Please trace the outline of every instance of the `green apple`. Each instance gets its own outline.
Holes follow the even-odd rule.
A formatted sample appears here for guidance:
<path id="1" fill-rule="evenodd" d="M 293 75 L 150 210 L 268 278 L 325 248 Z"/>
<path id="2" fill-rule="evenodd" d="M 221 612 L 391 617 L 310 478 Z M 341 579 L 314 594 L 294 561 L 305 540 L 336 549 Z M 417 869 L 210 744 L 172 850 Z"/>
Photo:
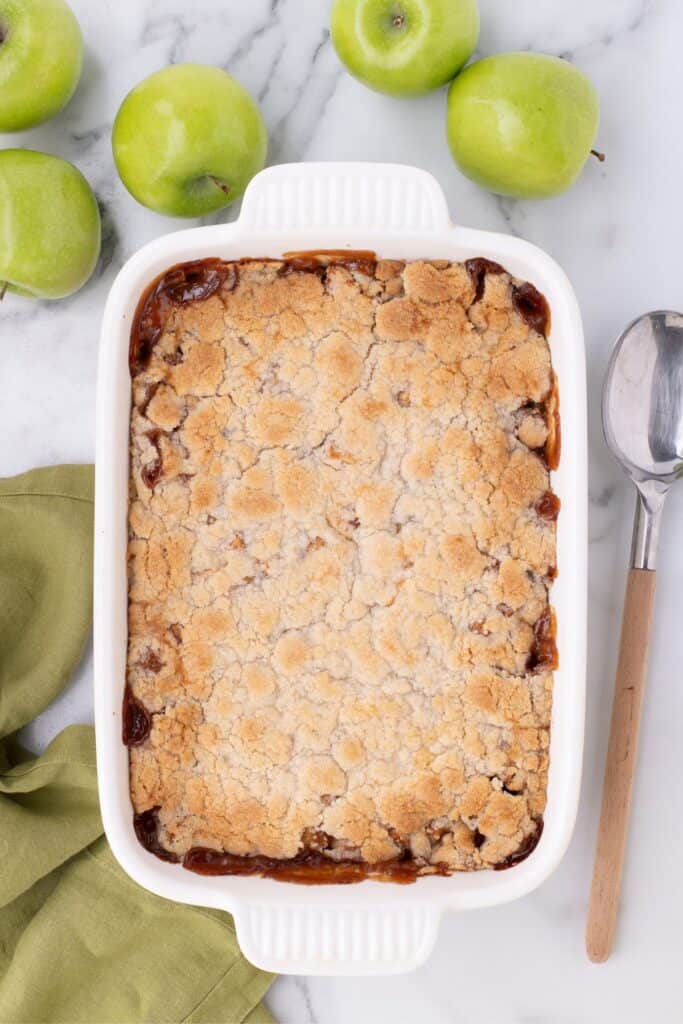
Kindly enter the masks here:
<path id="1" fill-rule="evenodd" d="M 0 296 L 7 290 L 35 298 L 52 299 L 64 297 L 78 290 L 90 277 L 96 265 L 100 249 L 101 227 L 97 202 L 88 182 L 73 165 L 57 157 L 29 150 L 9 149 L 0 151 Z"/>
<path id="2" fill-rule="evenodd" d="M 226 72 L 213 66 L 193 64 L 167 66 L 136 85 L 123 101 L 114 124 L 112 141 L 115 162 L 124 185 L 140 203 L 158 212 L 174 216 L 197 217 L 222 208 L 241 196 L 249 181 L 264 165 L 267 147 L 267 132 L 258 107 L 248 92 Z"/>
<path id="3" fill-rule="evenodd" d="M 32 127 L 56 115 L 69 101 L 80 79 L 83 59 L 83 41 L 78 21 L 64 0 L 0 0 L 0 132 L 16 132 Z"/>
<path id="4" fill-rule="evenodd" d="M 587 77 L 566 60 L 538 53 L 520 52 L 492 56 L 470 65 L 451 85 L 448 96 L 447 117 L 447 138 L 453 157 L 465 175 L 494 192 L 518 198 L 539 198 L 559 195 L 577 179 L 593 146 L 599 121 L 599 104 L 596 91 Z"/>
<path id="5" fill-rule="evenodd" d="M 331 16 L 331 37 L 338 56 L 349 72 L 370 88 L 396 96 L 418 95 L 439 87 L 454 77 L 469 59 L 477 44 L 479 32 L 479 15 L 476 0 L 335 0 Z"/>

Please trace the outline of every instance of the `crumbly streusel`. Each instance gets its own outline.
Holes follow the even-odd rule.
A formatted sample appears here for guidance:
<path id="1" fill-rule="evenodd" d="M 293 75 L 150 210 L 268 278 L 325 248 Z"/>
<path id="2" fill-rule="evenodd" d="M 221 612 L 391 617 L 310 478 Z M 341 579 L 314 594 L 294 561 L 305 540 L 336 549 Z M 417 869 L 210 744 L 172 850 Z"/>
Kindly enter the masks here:
<path id="1" fill-rule="evenodd" d="M 555 521 L 546 513 L 550 475 L 542 453 L 549 435 L 544 408 L 553 385 L 548 344 L 514 296 L 521 285 L 504 272 L 450 262 L 361 261 L 318 268 L 267 260 L 224 265 L 214 294 L 168 308 L 165 328 L 134 372 L 131 430 L 128 697 L 147 724 L 130 750 L 132 801 L 138 815 L 155 808 L 159 845 L 179 857 L 195 847 L 287 860 L 312 847 L 332 860 L 413 861 L 418 873 L 498 866 L 534 844 L 545 803 L 553 661 L 538 657 L 539 624 L 548 623 L 548 586 L 555 567 Z"/>

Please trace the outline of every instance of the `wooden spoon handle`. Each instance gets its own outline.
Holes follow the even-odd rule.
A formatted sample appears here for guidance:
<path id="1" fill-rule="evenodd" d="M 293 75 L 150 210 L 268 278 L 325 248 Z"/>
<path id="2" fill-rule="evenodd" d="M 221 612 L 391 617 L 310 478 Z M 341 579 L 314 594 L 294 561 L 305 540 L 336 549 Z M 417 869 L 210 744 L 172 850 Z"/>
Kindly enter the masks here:
<path id="1" fill-rule="evenodd" d="M 657 574 L 653 570 L 630 569 L 628 577 L 623 615 L 619 657 L 615 684 L 610 735 L 606 763 L 601 812 L 586 931 L 586 947 L 589 958 L 594 962 L 604 962 L 610 955 L 615 931 L 637 751 L 639 727 L 646 679 L 648 646 Z"/>

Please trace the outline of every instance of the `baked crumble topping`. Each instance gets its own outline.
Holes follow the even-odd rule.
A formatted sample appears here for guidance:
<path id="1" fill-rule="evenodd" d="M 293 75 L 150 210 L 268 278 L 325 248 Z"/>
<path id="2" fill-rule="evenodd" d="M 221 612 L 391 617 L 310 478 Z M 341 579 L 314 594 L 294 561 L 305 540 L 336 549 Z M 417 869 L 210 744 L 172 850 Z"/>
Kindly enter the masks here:
<path id="1" fill-rule="evenodd" d="M 548 477 L 560 451 L 555 389 L 547 341 L 547 305 L 536 290 L 485 259 L 466 262 L 376 260 L 368 253 L 226 263 L 212 259 L 171 269 L 140 303 L 131 348 L 133 388 L 129 530 L 129 643 L 124 722 L 137 835 L 152 852 L 204 872 L 258 872 L 301 881 L 350 881 L 370 875 L 400 880 L 425 874 L 508 866 L 529 853 L 539 838 L 545 801 L 555 642 L 547 589 L 555 573 L 555 523 L 559 507 Z"/>

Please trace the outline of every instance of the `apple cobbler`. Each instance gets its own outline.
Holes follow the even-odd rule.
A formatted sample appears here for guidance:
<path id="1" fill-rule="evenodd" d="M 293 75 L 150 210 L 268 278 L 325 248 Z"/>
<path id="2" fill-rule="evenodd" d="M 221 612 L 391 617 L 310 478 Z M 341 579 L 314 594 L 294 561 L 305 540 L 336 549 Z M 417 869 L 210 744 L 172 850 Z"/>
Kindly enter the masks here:
<path id="1" fill-rule="evenodd" d="M 303 882 L 347 882 L 369 877 L 406 881 L 421 875 L 512 866 L 532 851 L 540 836 L 545 801 L 553 673 L 557 660 L 549 587 L 555 574 L 558 501 L 549 482 L 560 452 L 556 392 L 548 345 L 549 308 L 537 290 L 488 260 L 406 262 L 333 252 L 231 262 L 205 260 L 173 267 L 141 298 L 131 339 L 132 408 L 130 437 L 129 632 L 124 717 L 136 833 L 148 850 L 201 873 L 254 873 Z"/>

